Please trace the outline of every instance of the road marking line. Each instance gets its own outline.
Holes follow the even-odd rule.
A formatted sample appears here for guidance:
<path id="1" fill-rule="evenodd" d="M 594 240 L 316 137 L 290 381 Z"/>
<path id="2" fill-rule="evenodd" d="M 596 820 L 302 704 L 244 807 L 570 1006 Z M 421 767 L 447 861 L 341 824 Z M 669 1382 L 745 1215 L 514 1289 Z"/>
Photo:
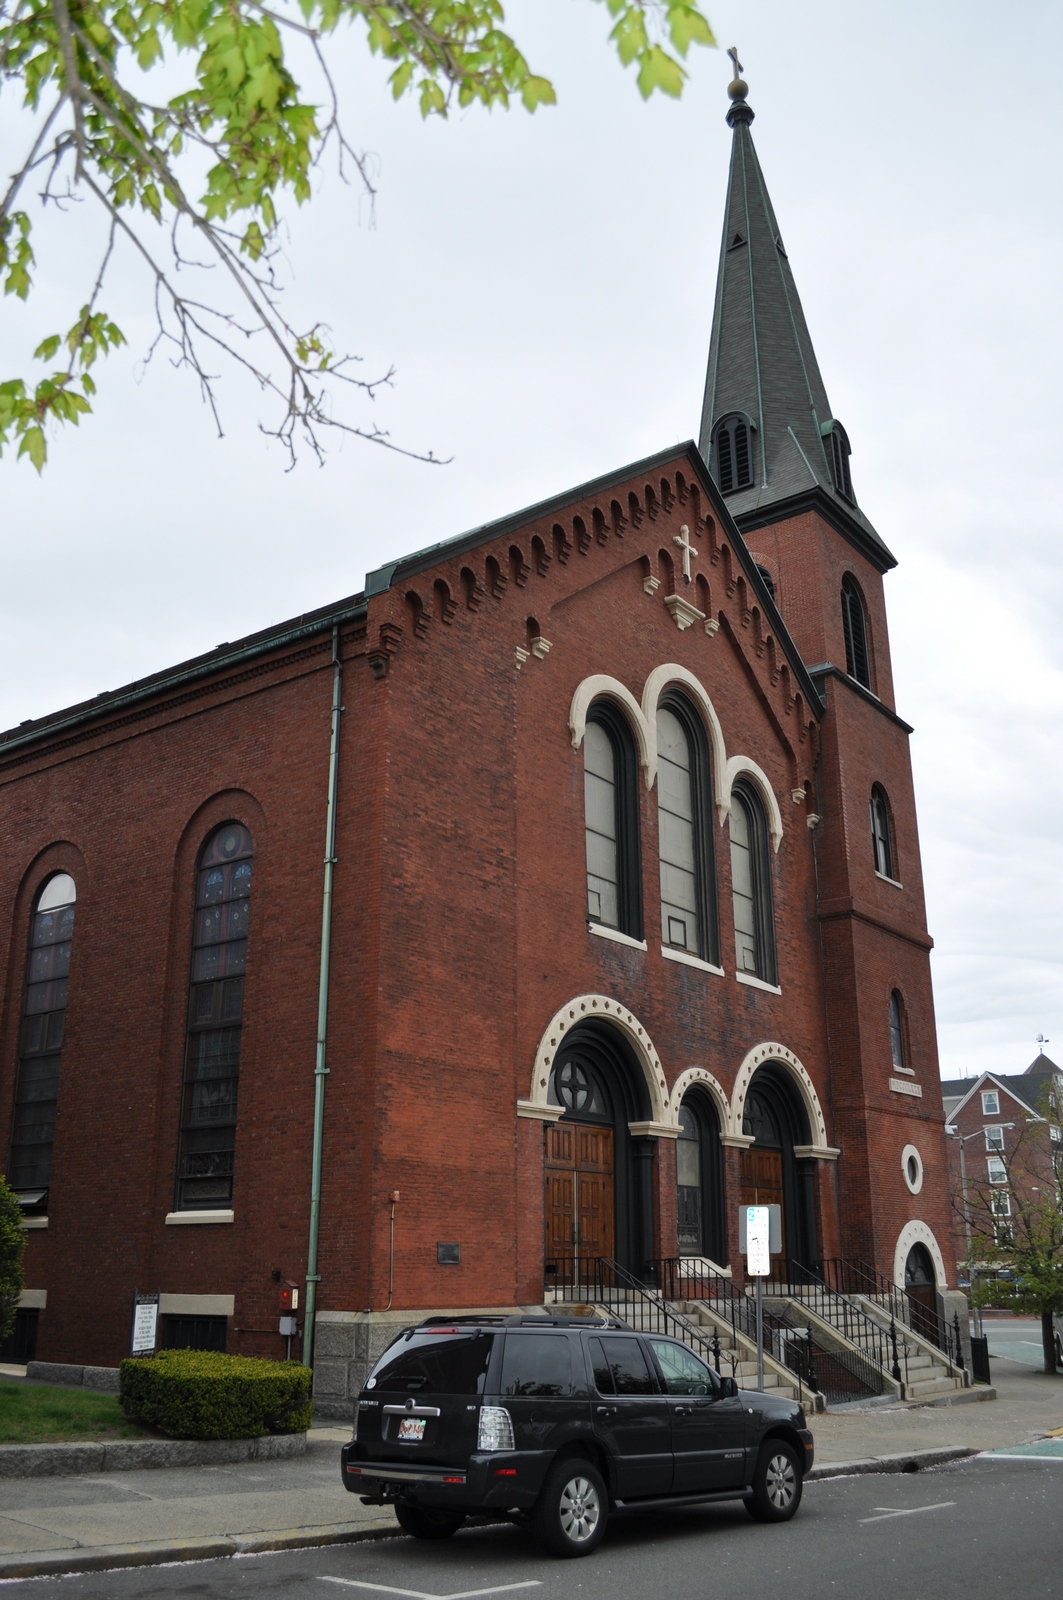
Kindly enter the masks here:
<path id="1" fill-rule="evenodd" d="M 868 1523 L 900 1516 L 916 1514 L 955 1506 L 957 1502 L 943 1502 L 932 1505 L 913 1508 L 890 1510 L 886 1508 L 871 1508 L 881 1514 L 859 1520 L 862 1523 Z"/>
<path id="2" fill-rule="evenodd" d="M 322 1581 L 407 1597 L 411 1600 L 473 1600 L 477 1597 L 505 1593 L 528 1588 L 542 1586 L 540 1580 L 531 1580 L 510 1584 L 472 1590 L 455 1592 L 447 1595 L 439 1595 L 428 1592 L 410 1590 L 386 1585 L 331 1576 L 318 1575 Z"/>
<path id="3" fill-rule="evenodd" d="M 1058 1455 L 1010 1454 L 1006 1452 L 985 1452 L 983 1457 L 996 1461 L 1003 1460 L 1053 1462 L 1059 1465 L 1063 1460 L 1063 1456 Z"/>

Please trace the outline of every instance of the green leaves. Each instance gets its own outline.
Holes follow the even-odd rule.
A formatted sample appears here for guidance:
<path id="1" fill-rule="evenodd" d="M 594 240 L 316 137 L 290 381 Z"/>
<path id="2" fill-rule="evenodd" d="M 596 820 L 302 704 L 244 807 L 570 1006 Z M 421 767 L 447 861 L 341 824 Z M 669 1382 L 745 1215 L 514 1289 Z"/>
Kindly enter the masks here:
<path id="1" fill-rule="evenodd" d="M 5 294 L 28 299 L 34 262 L 29 214 L 12 208 L 18 189 L 31 178 L 68 218 L 79 214 L 66 201 L 88 194 L 106 209 L 112 224 L 153 272 L 160 337 L 176 343 L 178 364 L 191 366 L 211 404 L 213 371 L 199 361 L 197 339 L 227 351 L 288 407 L 279 434 L 288 441 L 296 419 L 309 431 L 334 420 L 322 390 L 308 388 L 309 376 L 327 375 L 374 393 L 376 385 L 355 379 L 315 330 L 303 336 L 285 322 L 271 274 L 282 199 L 303 203 L 311 195 L 311 172 L 332 139 L 371 189 L 366 167 L 343 138 L 323 48 L 340 22 L 361 22 L 369 50 L 389 63 L 392 96 L 414 96 L 422 116 L 446 116 L 453 105 L 509 106 L 516 96 L 528 113 L 557 102 L 553 84 L 530 65 L 505 27 L 504 0 L 0 0 L 0 83 L 20 86 L 27 114 L 27 153 L 0 203 L 0 276 Z M 124 339 L 115 324 L 92 308 L 110 257 L 110 245 L 89 303 L 66 335 L 51 334 L 37 345 L 36 359 L 52 364 L 65 349 L 67 366 L 32 385 L 19 378 L 0 383 L 0 448 L 14 441 L 40 472 L 46 459 L 48 423 L 80 421 L 95 391 L 89 368 Z M 640 95 L 681 95 L 689 47 L 715 43 L 707 21 L 695 0 L 605 0 L 620 61 L 635 68 Z M 247 341 L 226 342 L 237 321 L 230 306 L 185 299 L 177 276 L 188 231 L 225 270 L 214 282 L 239 286 L 243 336 L 258 331 L 285 368 L 282 379 L 247 355 Z M 293 32 L 309 39 L 321 68 L 323 109 L 306 94 L 287 63 L 286 45 Z M 188 65 L 183 89 L 169 98 L 150 99 L 154 71 L 165 63 L 169 81 L 181 60 Z M 168 261 L 154 253 L 169 238 Z"/>

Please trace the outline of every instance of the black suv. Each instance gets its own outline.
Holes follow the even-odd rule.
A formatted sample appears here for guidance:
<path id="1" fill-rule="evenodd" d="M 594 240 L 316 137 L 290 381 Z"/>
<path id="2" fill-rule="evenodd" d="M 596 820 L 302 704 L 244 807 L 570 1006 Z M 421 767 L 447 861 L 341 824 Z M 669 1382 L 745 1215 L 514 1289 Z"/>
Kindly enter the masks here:
<path id="1" fill-rule="evenodd" d="M 775 1523 L 792 1517 L 800 1502 L 804 1472 L 813 1464 L 813 1441 L 800 1404 L 766 1393 L 744 1390 L 706 1365 L 688 1346 L 669 1336 L 639 1333 L 615 1319 L 535 1316 L 431 1318 L 399 1335 L 377 1362 L 358 1398 L 353 1441 L 341 1451 L 342 1483 L 369 1504 L 393 1504 L 399 1524 L 416 1538 L 439 1539 L 452 1535 L 472 1511 L 528 1519 L 541 1543 L 559 1555 L 589 1554 L 603 1537 L 610 1513 L 741 1498 L 754 1519 Z"/>

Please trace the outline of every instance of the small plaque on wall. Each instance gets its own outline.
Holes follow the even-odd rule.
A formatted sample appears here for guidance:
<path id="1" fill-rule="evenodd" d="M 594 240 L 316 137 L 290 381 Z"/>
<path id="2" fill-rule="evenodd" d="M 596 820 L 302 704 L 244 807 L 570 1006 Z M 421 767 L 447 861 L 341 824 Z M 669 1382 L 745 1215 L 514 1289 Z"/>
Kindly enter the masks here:
<path id="1" fill-rule="evenodd" d="M 437 1242 L 437 1263 L 441 1265 L 460 1265 L 460 1244 L 455 1242 Z"/>

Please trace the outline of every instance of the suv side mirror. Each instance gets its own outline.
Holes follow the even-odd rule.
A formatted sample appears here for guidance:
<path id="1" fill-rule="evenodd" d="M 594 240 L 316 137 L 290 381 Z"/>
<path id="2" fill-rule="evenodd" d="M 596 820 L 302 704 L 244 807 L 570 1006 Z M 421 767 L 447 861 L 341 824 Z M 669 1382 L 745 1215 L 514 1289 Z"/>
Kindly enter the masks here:
<path id="1" fill-rule="evenodd" d="M 720 1396 L 722 1399 L 738 1397 L 738 1385 L 733 1377 L 725 1376 L 720 1379 Z"/>

